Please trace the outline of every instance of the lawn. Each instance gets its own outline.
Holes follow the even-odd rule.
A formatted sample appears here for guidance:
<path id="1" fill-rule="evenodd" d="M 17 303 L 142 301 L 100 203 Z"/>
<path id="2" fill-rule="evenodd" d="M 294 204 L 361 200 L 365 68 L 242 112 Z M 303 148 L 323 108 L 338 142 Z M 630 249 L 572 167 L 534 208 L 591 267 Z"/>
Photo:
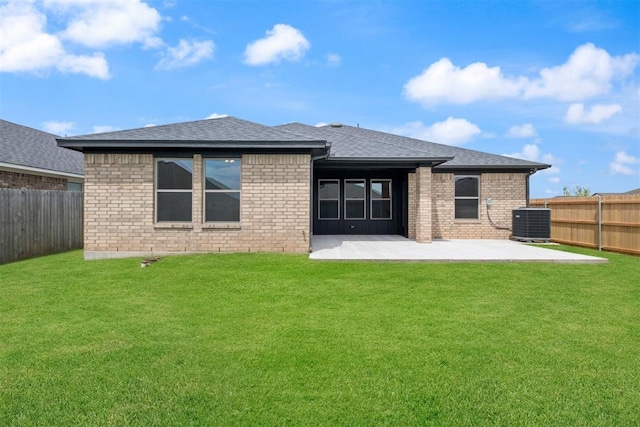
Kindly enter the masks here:
<path id="1" fill-rule="evenodd" d="M 521 263 L 476 264 L 313 262 L 302 255 L 238 254 L 167 257 L 147 268 L 140 268 L 140 259 L 84 261 L 79 251 L 0 266 L 0 425 L 458 425 L 638 425 L 640 410 L 640 258 L 604 252 L 610 263 L 594 265 Z M 562 248 L 591 255 L 599 254 L 589 250 Z"/>

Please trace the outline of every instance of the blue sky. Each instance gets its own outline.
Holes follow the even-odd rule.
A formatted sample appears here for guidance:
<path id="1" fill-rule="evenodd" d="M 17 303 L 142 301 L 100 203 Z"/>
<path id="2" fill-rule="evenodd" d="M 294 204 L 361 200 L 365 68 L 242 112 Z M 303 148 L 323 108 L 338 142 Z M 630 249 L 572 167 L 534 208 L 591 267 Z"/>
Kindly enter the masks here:
<path id="1" fill-rule="evenodd" d="M 563 187 L 584 186 L 595 192 L 622 192 L 640 187 L 640 1 L 583 2 L 559 1 L 271 1 L 7 0 L 0 2 L 0 118 L 61 135 L 74 135 L 202 119 L 226 114 L 269 125 L 296 121 L 311 124 L 341 122 L 498 154 L 503 154 L 554 164 L 552 168 L 531 177 L 531 197 L 551 197 L 561 194 Z"/>

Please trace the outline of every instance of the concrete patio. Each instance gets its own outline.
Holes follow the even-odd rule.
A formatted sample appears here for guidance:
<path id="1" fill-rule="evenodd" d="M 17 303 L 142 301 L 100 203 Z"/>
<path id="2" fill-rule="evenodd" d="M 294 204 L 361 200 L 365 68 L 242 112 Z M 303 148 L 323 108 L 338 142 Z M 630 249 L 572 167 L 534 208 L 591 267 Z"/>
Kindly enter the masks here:
<path id="1" fill-rule="evenodd" d="M 309 259 L 320 260 L 365 260 L 388 261 L 462 262 L 539 262 L 562 263 L 607 263 L 608 259 L 570 253 L 508 240 L 435 240 L 431 243 L 422 244 L 398 235 L 320 235 L 312 237 L 312 252 Z"/>

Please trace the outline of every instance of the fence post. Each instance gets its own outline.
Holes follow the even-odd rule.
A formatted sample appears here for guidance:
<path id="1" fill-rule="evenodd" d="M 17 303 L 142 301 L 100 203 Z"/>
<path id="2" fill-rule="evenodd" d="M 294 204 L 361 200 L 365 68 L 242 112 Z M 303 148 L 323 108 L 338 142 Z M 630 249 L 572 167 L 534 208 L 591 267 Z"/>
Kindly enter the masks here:
<path id="1" fill-rule="evenodd" d="M 598 199 L 598 250 L 602 252 L 602 199 L 600 194 L 597 195 Z"/>

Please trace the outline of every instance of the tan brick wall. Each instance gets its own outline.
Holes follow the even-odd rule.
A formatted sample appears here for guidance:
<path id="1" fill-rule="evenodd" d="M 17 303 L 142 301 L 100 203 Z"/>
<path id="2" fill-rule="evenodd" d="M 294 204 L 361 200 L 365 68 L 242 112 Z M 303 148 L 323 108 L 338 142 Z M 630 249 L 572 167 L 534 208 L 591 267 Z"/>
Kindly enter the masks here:
<path id="1" fill-rule="evenodd" d="M 410 239 L 416 239 L 416 219 L 417 207 L 416 182 L 416 176 L 415 172 L 408 174 L 408 179 L 407 183 L 408 191 L 408 212 L 407 237 Z"/>
<path id="2" fill-rule="evenodd" d="M 416 169 L 415 176 L 415 187 L 416 201 L 414 202 L 416 206 L 415 225 L 415 238 L 418 243 L 427 243 L 432 241 L 432 173 L 430 167 L 421 167 Z"/>
<path id="3" fill-rule="evenodd" d="M 0 188 L 8 188 L 19 189 L 24 188 L 46 190 L 67 190 L 67 179 L 59 178 L 7 171 L 0 171 Z"/>
<path id="4" fill-rule="evenodd" d="M 490 224 L 485 200 L 490 197 L 492 201 L 489 213 L 491 219 L 497 226 L 511 228 L 511 214 L 512 210 L 526 205 L 526 186 L 527 174 L 521 173 L 485 173 L 480 176 L 480 211 L 478 220 L 454 220 L 454 199 L 455 193 L 453 173 L 433 173 L 432 178 L 432 195 L 433 199 L 432 212 L 432 230 L 434 238 L 449 239 L 507 239 L 512 232 L 505 230 L 498 230 Z"/>
<path id="5" fill-rule="evenodd" d="M 194 155 L 193 212 L 192 224 L 154 224 L 154 160 L 151 154 L 87 154 L 85 158 L 85 253 L 112 252 L 143 252 L 148 253 L 185 252 L 235 252 L 239 251 L 294 252 L 305 252 L 309 251 L 310 155 L 269 155 L 247 154 L 242 157 L 241 203 L 241 223 L 219 224 L 203 223 L 202 160 L 200 155 Z"/>

